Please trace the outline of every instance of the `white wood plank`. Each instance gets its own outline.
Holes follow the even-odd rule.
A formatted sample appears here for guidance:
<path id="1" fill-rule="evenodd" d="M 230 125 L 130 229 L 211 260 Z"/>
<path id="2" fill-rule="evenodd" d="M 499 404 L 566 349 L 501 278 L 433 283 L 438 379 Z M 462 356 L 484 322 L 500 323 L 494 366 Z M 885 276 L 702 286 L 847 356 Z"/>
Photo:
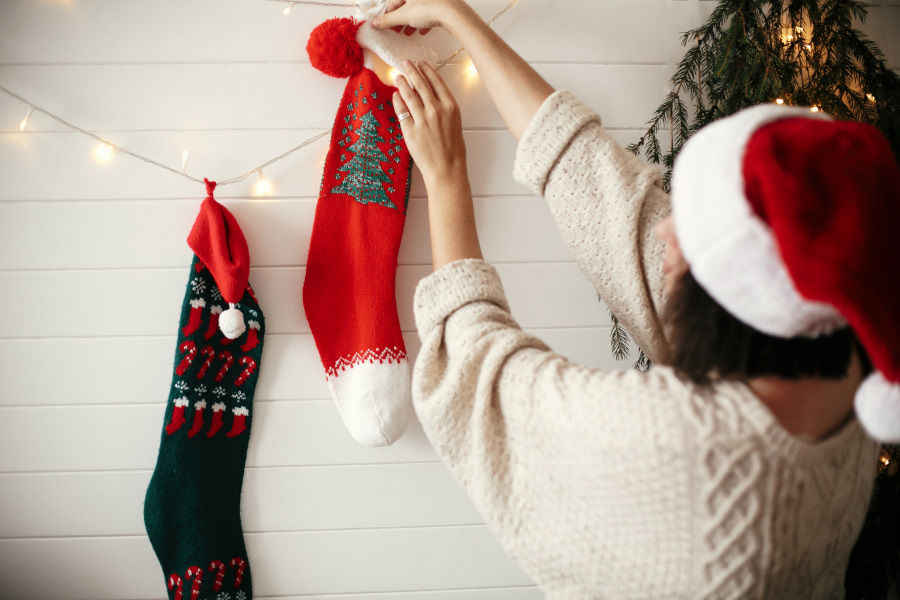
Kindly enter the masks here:
<path id="1" fill-rule="evenodd" d="M 165 405 L 165 400 L 157 404 L 100 406 L 0 408 L 0 473 L 152 469 L 155 465 L 162 433 Z M 345 428 L 332 400 L 289 402 L 254 403 L 252 429 L 246 466 L 285 466 L 433 462 L 438 460 L 416 419 L 412 419 L 403 437 L 391 447 L 374 449 L 356 444 Z"/>
<path id="2" fill-rule="evenodd" d="M 87 199 L 174 198 L 201 201 L 205 195 L 205 185 L 185 179 L 127 156 L 115 154 L 109 163 L 99 164 L 92 159 L 92 152 L 97 143 L 82 135 L 74 133 L 30 133 L 0 133 L 0 162 L 11 175 L 0 189 L 0 201 L 19 200 Z M 188 175 L 219 181 L 240 175 L 296 146 L 322 130 L 273 131 L 208 131 L 123 133 L 116 135 L 116 143 L 177 169 L 180 165 L 183 150 L 188 149 L 191 155 Z M 511 179 L 516 144 L 507 132 L 484 132 L 466 133 L 470 159 L 470 180 L 477 196 L 520 195 L 529 191 Z M 317 197 L 328 140 L 323 138 L 265 169 L 263 175 L 273 183 L 273 197 Z M 254 200 L 254 179 L 217 188 L 215 195 L 220 201 L 235 198 Z M 412 197 L 424 197 L 425 193 L 419 173 L 414 170 L 411 193 Z M 0 110 L 0 115 L 9 114 L 8 110 Z"/>
<path id="3" fill-rule="evenodd" d="M 0 79 L 6 87 L 39 106 L 88 131 L 105 131 L 112 142 L 143 154 L 134 144 L 144 144 L 143 138 L 125 133 L 164 129 L 168 137 L 178 137 L 178 132 L 199 130 L 292 129 L 328 130 L 333 124 L 345 82 L 325 76 L 309 66 L 276 63 L 252 64 L 0 66 Z M 608 127 L 638 127 L 648 120 L 667 92 L 665 85 L 673 71 L 665 65 L 601 65 L 588 63 L 535 65 L 536 70 L 556 87 L 569 89 L 602 114 Z M 504 128 L 503 122 L 491 103 L 484 86 L 470 74 L 466 65 L 450 65 L 441 72 L 459 103 L 466 128 Z M 0 114 L 11 114 L 4 131 L 15 132 L 27 106 L 2 93 Z M 29 120 L 29 131 L 65 131 L 65 127 L 38 113 Z M 237 146 L 219 148 L 219 154 L 247 151 Z M 180 154 L 159 156 L 177 156 L 180 169 Z"/>
<path id="4" fill-rule="evenodd" d="M 244 533 L 464 525 L 479 524 L 483 521 L 465 494 L 441 463 L 324 467 L 274 468 L 247 468 L 244 476 L 241 515 Z M 150 471 L 0 475 L 0 538 L 143 535 L 145 531 L 141 510 L 122 511 L 122 507 L 141 507 L 151 475 Z"/>
<path id="5" fill-rule="evenodd" d="M 0 203 L 0 269 L 24 270 L 153 267 L 177 267 L 190 264 L 192 254 L 185 241 L 199 209 L 200 199 L 168 201 L 91 201 L 71 203 L 17 202 Z M 485 259 L 492 262 L 539 262 L 572 260 L 543 198 L 517 197 L 477 198 L 475 204 L 476 219 Z M 302 266 L 306 264 L 316 205 L 316 198 L 254 201 L 227 201 L 223 203 L 237 218 L 247 239 L 254 266 Z M 427 205 L 425 199 L 412 199 L 398 259 L 399 264 L 430 264 L 431 258 Z"/>
<path id="6" fill-rule="evenodd" d="M 484 525 L 469 527 L 369 530 L 272 534 L 249 534 L 245 536 L 256 596 L 368 593 L 532 585 L 531 581 L 506 555 Z M 147 537 L 133 537 L 9 540 L 0 540 L 0 578 L 4 583 L 4 595 L 19 600 L 141 600 L 166 597 L 164 578 Z M 42 565 L 41 576 L 35 576 L 35 565 Z"/>
<path id="7" fill-rule="evenodd" d="M 128 338 L 21 339 L 0 340 L 0 354 L 4 359 L 0 381 L 0 407 L 101 404 L 157 404 L 168 396 L 174 363 L 176 338 L 172 336 Z M 330 396 L 313 339 L 309 334 L 267 335 L 255 401 L 324 399 Z M 526 330 L 543 340 L 558 353 L 577 363 L 595 368 L 612 369 L 629 368 L 637 354 L 627 361 L 615 361 L 609 351 L 609 327 L 533 329 Z M 420 346 L 416 332 L 406 332 L 404 338 L 410 359 L 415 362 Z"/>
<path id="8" fill-rule="evenodd" d="M 200 0 L 186 4 L 171 0 L 157 0 L 151 4 L 127 3 L 115 0 L 82 0 L 75 4 L 5 0 L 0 6 L 0 55 L 6 63 L 77 63 L 110 61 L 110 47 L 115 47 L 115 62 L 217 62 L 308 61 L 303 48 L 312 28 L 329 17 L 351 15 L 351 10 L 297 5 L 288 17 L 283 17 L 281 4 L 232 0 Z M 520 4 L 493 24 L 496 30 L 529 61 L 589 61 L 666 62 L 679 48 L 679 34 L 702 20 L 710 9 L 704 5 L 650 1 L 619 2 L 534 0 Z M 451 37 L 438 31 L 425 39 L 444 57 L 457 48 Z M 488 19 L 506 5 L 505 0 L 475 0 L 470 2 L 481 15 Z M 159 44 L 159 31 L 165 31 L 169 44 Z M 655 43 L 634 44 L 636 34 Z M 122 27 L 122 23 L 141 22 L 141 27 Z M 84 43 L 93 39 L 105 41 L 101 44 Z M 559 35 L 565 35 L 566 44 L 559 44 Z"/>
<path id="9" fill-rule="evenodd" d="M 160 199 L 171 198 L 199 201 L 205 196 L 205 187 L 127 156 L 115 155 L 109 163 L 99 164 L 93 160 L 92 153 L 96 143 L 83 135 L 72 133 L 0 133 L 0 163 L 11 173 L 0 190 L 0 202 L 30 200 Z M 121 134 L 122 145 L 170 166 L 179 168 L 183 149 L 191 149 L 190 175 L 218 180 L 239 175 L 296 146 L 322 130 L 298 130 L 294 131 L 241 131 L 164 133 L 148 132 Z M 524 195 L 531 191 L 512 180 L 516 143 L 506 131 L 470 131 L 465 134 L 468 151 L 469 177 L 475 196 Z M 273 182 L 274 197 L 317 197 L 327 145 L 324 138 L 265 169 L 265 177 Z M 235 198 L 254 201 L 254 180 L 250 179 L 217 189 L 216 198 L 222 201 Z M 616 130 L 609 133 L 622 145 L 637 141 L 642 130 Z M 414 169 L 410 196 L 416 198 L 426 197 L 419 171 Z"/>
<path id="10" fill-rule="evenodd" d="M 0 338 L 135 335 L 170 335 L 177 326 L 187 275 L 187 267 L 180 269 L 69 271 L 0 271 L 0 288 L 6 291 L 0 299 L 0 313 L 17 317 L 0 321 Z M 523 327 L 605 326 L 609 324 L 608 315 L 575 263 L 496 264 L 514 315 Z M 269 333 L 308 333 L 309 328 L 302 306 L 301 294 L 305 268 L 251 268 L 250 280 L 262 305 Z M 404 331 L 415 331 L 412 307 L 414 289 L 419 280 L 431 273 L 431 266 L 399 266 L 397 273 L 396 297 L 401 326 Z"/>

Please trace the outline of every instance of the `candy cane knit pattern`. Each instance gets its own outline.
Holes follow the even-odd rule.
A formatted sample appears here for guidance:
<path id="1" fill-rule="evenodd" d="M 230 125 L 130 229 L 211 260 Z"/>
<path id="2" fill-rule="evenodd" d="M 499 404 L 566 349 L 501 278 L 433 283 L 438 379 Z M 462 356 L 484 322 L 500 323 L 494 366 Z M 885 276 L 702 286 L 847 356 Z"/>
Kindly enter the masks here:
<path id="1" fill-rule="evenodd" d="M 237 306 L 246 321 L 255 323 L 250 344 L 246 332 L 227 351 L 223 349 L 221 332 L 209 336 L 221 311 L 199 310 L 212 305 L 220 291 L 213 272 L 195 255 L 182 308 L 170 396 L 166 406 L 157 464 L 145 497 L 144 518 L 149 538 L 159 561 L 170 600 L 200 600 L 212 597 L 228 581 L 240 580 L 239 590 L 247 600 L 252 598 L 252 576 L 243 537 L 240 515 L 241 488 L 253 413 L 253 397 L 259 374 L 265 329 L 263 314 L 248 284 Z M 235 361 L 243 367 L 239 384 L 225 374 Z"/>

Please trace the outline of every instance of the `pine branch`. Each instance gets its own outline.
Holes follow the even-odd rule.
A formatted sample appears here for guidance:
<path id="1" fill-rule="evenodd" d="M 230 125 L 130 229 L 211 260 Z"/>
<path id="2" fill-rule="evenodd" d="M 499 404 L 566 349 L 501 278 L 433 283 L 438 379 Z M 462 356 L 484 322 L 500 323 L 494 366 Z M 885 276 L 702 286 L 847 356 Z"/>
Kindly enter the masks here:
<path id="1" fill-rule="evenodd" d="M 609 314 L 612 324 L 610 335 L 611 350 L 615 360 L 624 360 L 628 357 L 630 352 L 629 345 L 629 338 L 626 332 L 621 326 L 617 317 L 609 310 Z"/>
<path id="2" fill-rule="evenodd" d="M 643 374 L 648 372 L 652 367 L 652 363 L 642 350 L 640 350 L 639 356 L 633 366 L 634 369 Z"/>

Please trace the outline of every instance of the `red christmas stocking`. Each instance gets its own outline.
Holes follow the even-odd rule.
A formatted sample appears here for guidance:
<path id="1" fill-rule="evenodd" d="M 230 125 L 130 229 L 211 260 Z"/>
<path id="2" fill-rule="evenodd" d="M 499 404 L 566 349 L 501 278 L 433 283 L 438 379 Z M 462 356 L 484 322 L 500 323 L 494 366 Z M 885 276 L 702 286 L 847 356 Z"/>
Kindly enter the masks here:
<path id="1" fill-rule="evenodd" d="M 401 436 L 412 411 L 409 365 L 398 318 L 395 295 L 397 256 L 405 220 L 412 162 L 403 140 L 391 99 L 395 88 L 385 84 L 369 69 L 362 65 L 362 52 L 354 38 L 360 24 L 350 19 L 331 19 L 314 30 L 307 49 L 313 65 L 331 76 L 349 77 L 334 124 L 315 215 L 303 291 L 303 303 L 332 394 L 342 418 L 352 436 L 362 445 L 388 446 Z"/>

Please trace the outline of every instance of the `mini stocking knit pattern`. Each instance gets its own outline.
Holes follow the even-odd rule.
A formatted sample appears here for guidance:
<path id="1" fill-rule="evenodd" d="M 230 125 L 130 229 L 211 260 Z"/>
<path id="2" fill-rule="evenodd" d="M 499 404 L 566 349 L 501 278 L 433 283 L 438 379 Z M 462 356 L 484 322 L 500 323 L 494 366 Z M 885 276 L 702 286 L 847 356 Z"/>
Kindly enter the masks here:
<path id="1" fill-rule="evenodd" d="M 411 413 L 410 369 L 398 317 L 395 295 L 397 259 L 406 213 L 412 164 L 390 99 L 395 88 L 382 83 L 373 71 L 365 67 L 349 78 L 337 113 L 323 175 L 312 232 L 303 291 L 304 308 L 326 375 L 331 393 L 346 427 L 357 442 L 369 446 L 388 446 L 401 436 Z"/>
<path id="2" fill-rule="evenodd" d="M 244 282 L 242 299 L 233 305 L 250 323 L 243 335 L 231 340 L 218 330 L 218 317 L 229 304 L 210 269 L 198 256 L 194 256 L 181 313 L 171 387 L 165 413 L 158 460 L 144 499 L 144 519 L 148 536 L 162 568 L 170 600 L 200 600 L 209 599 L 251 600 L 252 581 L 240 518 L 240 496 L 251 425 L 253 396 L 259 372 L 265 327 L 264 318 L 252 289 Z M 212 190 L 203 209 L 218 219 L 227 214 L 229 226 L 220 228 L 230 236 L 243 236 L 229 212 L 212 199 Z M 198 219 L 191 236 L 208 237 L 209 220 Z"/>

